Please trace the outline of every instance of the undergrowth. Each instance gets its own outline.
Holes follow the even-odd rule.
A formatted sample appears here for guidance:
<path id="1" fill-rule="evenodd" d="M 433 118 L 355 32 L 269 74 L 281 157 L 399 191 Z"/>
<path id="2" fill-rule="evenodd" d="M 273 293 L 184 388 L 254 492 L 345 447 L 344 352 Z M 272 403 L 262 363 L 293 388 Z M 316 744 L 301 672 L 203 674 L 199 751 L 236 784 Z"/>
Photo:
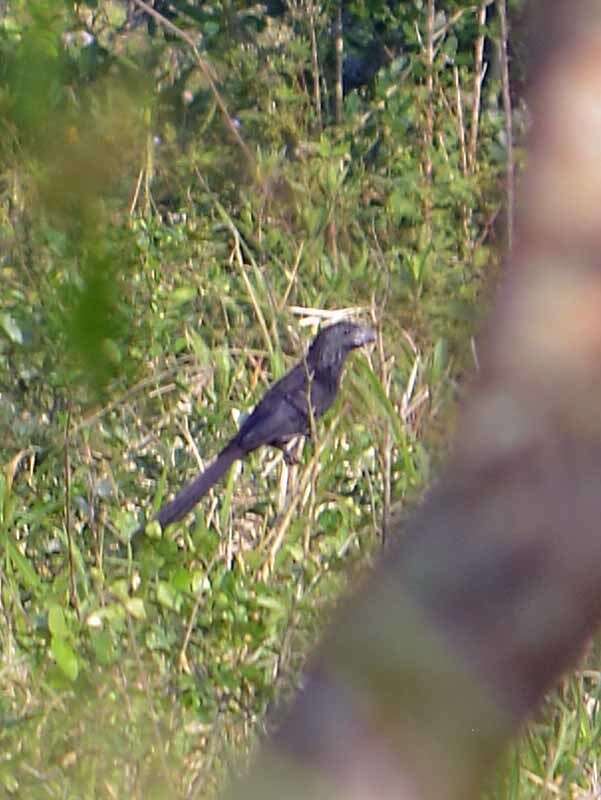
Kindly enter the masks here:
<path id="1" fill-rule="evenodd" d="M 438 469 L 449 440 L 458 389 L 477 364 L 476 332 L 496 269 L 495 232 L 506 152 L 494 78 L 485 82 L 481 101 L 473 89 L 484 74 L 476 43 L 498 36 L 494 15 L 479 28 L 475 10 L 453 2 L 435 19 L 436 46 L 428 58 L 426 12 L 416 4 L 369 4 L 349 22 L 354 56 L 376 33 L 387 55 L 377 76 L 335 108 L 332 9 L 326 4 L 315 17 L 301 5 L 280 15 L 234 3 L 227 13 L 211 3 L 170 19 L 202 44 L 200 53 L 157 20 L 126 21 L 124 6 L 110 2 L 70 4 L 41 0 L 27 5 L 11 2 L 2 19 L 0 262 L 0 462 L 1 735 L 0 784 L 7 797 L 208 797 L 215 792 L 228 768 L 243 766 L 275 703 L 285 703 L 297 686 L 304 662 L 338 600 L 369 565 Z M 379 342 L 369 353 L 352 356 L 338 401 L 292 469 L 267 448 L 235 467 L 183 523 L 131 553 L 131 532 L 202 468 L 235 431 L 240 417 L 300 355 L 319 325 L 351 312 L 375 325 Z M 572 784 L 592 786 L 592 767 L 569 754 L 597 740 L 596 715 L 568 710 L 598 677 L 592 672 L 567 683 L 546 723 L 535 724 L 503 776 L 509 796 L 533 797 L 564 768 Z M 568 789 L 553 782 L 554 797 Z"/>

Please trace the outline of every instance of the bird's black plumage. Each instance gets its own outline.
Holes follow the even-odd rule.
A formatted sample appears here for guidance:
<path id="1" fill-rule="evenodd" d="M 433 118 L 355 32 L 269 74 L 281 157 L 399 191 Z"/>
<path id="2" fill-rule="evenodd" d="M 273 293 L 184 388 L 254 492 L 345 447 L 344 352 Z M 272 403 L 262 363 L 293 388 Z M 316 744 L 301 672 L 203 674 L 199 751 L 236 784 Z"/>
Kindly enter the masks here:
<path id="1" fill-rule="evenodd" d="M 309 394 L 313 416 L 316 420 L 325 413 L 335 400 L 345 359 L 350 351 L 374 340 L 374 332 L 369 328 L 345 321 L 330 326 L 321 331 L 313 341 L 304 359 L 271 387 L 242 425 L 237 433 L 219 454 L 212 464 L 159 511 L 156 518 L 162 528 L 182 518 L 226 472 L 235 460 L 242 458 L 262 445 L 271 445 L 282 449 L 295 436 L 311 434 L 311 413 L 309 409 Z"/>

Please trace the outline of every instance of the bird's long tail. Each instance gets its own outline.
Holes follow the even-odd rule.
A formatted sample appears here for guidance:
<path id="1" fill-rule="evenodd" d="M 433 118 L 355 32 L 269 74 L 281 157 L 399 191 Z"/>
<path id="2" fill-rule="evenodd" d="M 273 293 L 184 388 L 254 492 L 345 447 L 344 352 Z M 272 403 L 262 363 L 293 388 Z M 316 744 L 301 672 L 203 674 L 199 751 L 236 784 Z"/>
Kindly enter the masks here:
<path id="1" fill-rule="evenodd" d="M 236 444 L 232 442 L 227 445 L 210 465 L 171 501 L 163 506 L 156 515 L 156 519 L 163 529 L 168 525 L 179 520 L 187 514 L 194 506 L 224 474 L 236 459 L 241 458 L 244 454 L 243 450 Z"/>

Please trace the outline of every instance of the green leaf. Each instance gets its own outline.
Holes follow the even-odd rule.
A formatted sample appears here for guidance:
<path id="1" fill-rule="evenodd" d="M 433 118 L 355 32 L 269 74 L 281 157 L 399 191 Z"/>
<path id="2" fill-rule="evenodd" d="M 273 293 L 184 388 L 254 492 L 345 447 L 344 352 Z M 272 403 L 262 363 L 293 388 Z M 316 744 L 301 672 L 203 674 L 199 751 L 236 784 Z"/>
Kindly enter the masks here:
<path id="1" fill-rule="evenodd" d="M 25 558 L 11 540 L 6 537 L 6 551 L 9 558 L 13 565 L 20 574 L 27 589 L 37 592 L 41 587 L 41 582 L 37 574 L 26 557 Z"/>
<path id="2" fill-rule="evenodd" d="M 52 635 L 63 639 L 67 639 L 69 635 L 69 631 L 65 619 L 63 609 L 59 606 L 54 604 L 49 607 L 48 616 L 48 626 Z"/>
<path id="3" fill-rule="evenodd" d="M 192 300 L 196 296 L 197 292 L 196 287 L 190 286 L 181 287 L 171 292 L 169 299 L 169 303 L 174 306 L 179 307 Z"/>
<path id="4" fill-rule="evenodd" d="M 109 665 L 115 658 L 115 649 L 112 637 L 109 631 L 99 630 L 101 631 L 93 631 L 90 636 L 90 641 L 94 651 L 95 656 L 99 663 L 104 666 Z"/>
<path id="5" fill-rule="evenodd" d="M 430 381 L 433 383 L 437 383 L 442 377 L 448 363 L 448 344 L 446 339 L 442 338 L 437 341 L 432 354 L 432 358 L 430 374 Z"/>
<path id="6" fill-rule="evenodd" d="M 58 636 L 53 636 L 51 640 L 51 652 L 57 664 L 61 670 L 69 680 L 74 681 L 77 679 L 79 672 L 79 664 L 76 654 L 69 644 L 62 638 Z"/>
<path id="7" fill-rule="evenodd" d="M 366 401 L 366 405 L 376 409 L 378 413 L 390 423 L 397 446 L 402 447 L 405 442 L 405 437 L 399 417 L 390 399 L 387 395 L 380 381 L 371 368 L 365 358 L 357 358 L 355 366 L 355 370 L 352 376 L 352 381 Z"/>
<path id="8" fill-rule="evenodd" d="M 23 334 L 14 317 L 7 313 L 0 314 L 0 325 L 12 342 L 16 344 L 23 344 Z"/>
<path id="9" fill-rule="evenodd" d="M 192 329 L 188 327 L 186 330 L 186 336 L 190 342 L 195 355 L 200 365 L 205 366 L 212 364 L 212 354 L 210 349 L 206 344 L 202 336 Z"/>
<path id="10" fill-rule="evenodd" d="M 181 608 L 182 598 L 178 591 L 169 583 L 165 581 L 159 581 L 157 588 L 157 601 L 162 605 L 170 610 L 178 612 Z"/>
<path id="11" fill-rule="evenodd" d="M 256 599 L 256 605 L 263 608 L 283 613 L 286 609 L 284 604 L 281 599 L 273 595 L 263 594 L 259 594 Z"/>
<path id="12" fill-rule="evenodd" d="M 203 27 L 205 36 L 210 37 L 214 37 L 219 33 L 220 27 L 218 21 L 206 21 Z"/>
<path id="13" fill-rule="evenodd" d="M 136 619 L 142 620 L 146 618 L 146 612 L 144 602 L 142 598 L 138 598 L 134 597 L 129 599 L 125 601 L 125 606 L 130 615 Z"/>
<path id="14" fill-rule="evenodd" d="M 145 526 L 144 533 L 148 538 L 158 540 L 162 539 L 162 529 L 158 521 L 154 520 Z"/>

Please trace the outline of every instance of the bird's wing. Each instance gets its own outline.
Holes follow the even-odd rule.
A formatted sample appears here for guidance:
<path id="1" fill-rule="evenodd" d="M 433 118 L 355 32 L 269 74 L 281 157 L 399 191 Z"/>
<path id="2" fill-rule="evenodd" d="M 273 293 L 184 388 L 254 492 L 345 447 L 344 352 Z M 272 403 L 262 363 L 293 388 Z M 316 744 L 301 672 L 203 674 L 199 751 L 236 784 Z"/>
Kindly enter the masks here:
<path id="1" fill-rule="evenodd" d="M 236 442 L 246 453 L 266 444 L 285 442 L 294 436 L 308 433 L 308 419 L 307 386 L 304 365 L 298 365 L 271 388 L 266 394 L 243 424 L 236 438 Z"/>

